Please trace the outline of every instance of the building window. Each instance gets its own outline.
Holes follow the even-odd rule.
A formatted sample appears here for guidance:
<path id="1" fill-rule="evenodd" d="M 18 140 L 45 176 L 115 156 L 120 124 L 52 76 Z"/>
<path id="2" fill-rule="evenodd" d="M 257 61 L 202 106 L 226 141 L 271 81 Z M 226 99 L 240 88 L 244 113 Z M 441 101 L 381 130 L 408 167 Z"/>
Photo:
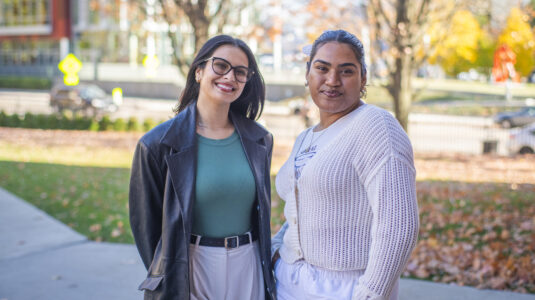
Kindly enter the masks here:
<path id="1" fill-rule="evenodd" d="M 0 27 L 25 26 L 46 25 L 50 24 L 50 0 L 0 0 Z"/>

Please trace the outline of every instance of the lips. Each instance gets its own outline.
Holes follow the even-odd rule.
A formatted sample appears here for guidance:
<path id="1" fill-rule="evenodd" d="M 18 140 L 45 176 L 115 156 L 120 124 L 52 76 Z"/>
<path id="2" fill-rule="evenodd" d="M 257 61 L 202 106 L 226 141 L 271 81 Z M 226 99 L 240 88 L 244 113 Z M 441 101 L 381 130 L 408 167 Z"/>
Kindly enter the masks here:
<path id="1" fill-rule="evenodd" d="M 338 97 L 343 94 L 342 93 L 336 90 L 325 90 L 320 92 L 322 93 L 328 97 Z"/>
<path id="2" fill-rule="evenodd" d="M 236 90 L 237 89 L 230 84 L 222 83 L 217 83 L 215 84 L 218 89 L 226 93 L 228 93 L 232 92 Z"/>

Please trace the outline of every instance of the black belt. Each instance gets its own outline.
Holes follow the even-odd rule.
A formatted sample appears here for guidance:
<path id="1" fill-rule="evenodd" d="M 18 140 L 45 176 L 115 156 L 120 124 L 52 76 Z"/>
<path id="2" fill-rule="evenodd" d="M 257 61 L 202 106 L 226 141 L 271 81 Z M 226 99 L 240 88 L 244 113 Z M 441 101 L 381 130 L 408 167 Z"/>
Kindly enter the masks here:
<path id="1" fill-rule="evenodd" d="M 197 238 L 200 238 L 199 245 L 203 246 L 218 247 L 232 248 L 236 248 L 242 245 L 245 245 L 257 240 L 259 238 L 255 232 L 251 232 L 251 237 L 248 233 L 241 235 L 222 238 L 216 238 L 201 236 L 194 235 L 192 234 L 190 238 L 190 243 L 194 244 L 197 242 Z"/>

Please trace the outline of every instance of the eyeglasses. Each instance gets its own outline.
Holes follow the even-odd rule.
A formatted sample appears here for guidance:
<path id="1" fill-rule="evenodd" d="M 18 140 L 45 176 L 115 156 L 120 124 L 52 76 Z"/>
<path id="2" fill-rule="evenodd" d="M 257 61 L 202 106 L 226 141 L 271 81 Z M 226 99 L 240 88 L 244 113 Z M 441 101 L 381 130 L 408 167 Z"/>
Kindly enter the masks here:
<path id="1" fill-rule="evenodd" d="M 207 61 L 212 60 L 212 69 L 215 73 L 219 75 L 223 75 L 227 74 L 234 69 L 234 75 L 236 80 L 241 83 L 245 83 L 253 76 L 255 72 L 247 67 L 239 66 L 233 66 L 226 60 L 222 58 L 215 57 L 211 57 L 204 60 L 203 62 Z"/>

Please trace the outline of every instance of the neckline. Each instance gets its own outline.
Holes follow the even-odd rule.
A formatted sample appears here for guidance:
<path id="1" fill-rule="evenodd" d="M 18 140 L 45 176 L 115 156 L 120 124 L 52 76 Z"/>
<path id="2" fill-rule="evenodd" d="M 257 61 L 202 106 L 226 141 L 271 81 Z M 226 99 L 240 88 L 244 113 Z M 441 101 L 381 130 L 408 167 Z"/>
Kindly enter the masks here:
<path id="1" fill-rule="evenodd" d="M 221 146 L 228 145 L 232 143 L 238 139 L 239 137 L 235 129 L 232 134 L 229 136 L 225 138 L 221 139 L 214 139 L 205 137 L 197 133 L 196 134 L 199 143 L 210 145 Z"/>
<path id="2" fill-rule="evenodd" d="M 338 119 L 332 123 L 327 127 L 323 129 L 318 131 L 313 131 L 317 133 L 318 133 L 328 129 L 341 120 L 342 120 L 349 117 L 349 116 L 354 114 L 362 108 L 366 106 L 368 104 L 361 100 L 360 99 L 360 104 L 354 109 L 348 113 Z M 318 125 L 319 127 L 320 123 L 317 123 L 317 124 L 309 128 L 312 128 L 312 132 Z"/>
<path id="3" fill-rule="evenodd" d="M 306 164 L 302 168 L 301 172 L 301 176 L 298 178 L 295 177 L 295 172 L 292 172 L 292 177 L 293 175 L 294 180 L 299 181 L 303 176 L 305 171 L 310 164 L 316 160 L 319 155 L 326 151 L 331 146 L 336 144 L 335 141 L 339 139 L 348 129 L 348 126 L 346 126 L 335 136 L 322 147 L 318 150 L 314 156 L 310 158 Z M 337 122 L 351 115 L 352 116 L 358 112 L 363 110 L 360 108 L 364 108 L 368 105 L 362 101 L 362 104 L 356 109 L 347 114 L 339 119 L 333 123 L 328 127 L 318 132 L 321 132 L 330 128 Z M 301 149 L 300 149 L 307 136 L 309 131 L 315 127 L 308 127 L 307 132 L 303 138 L 300 143 L 301 144 L 297 151 L 293 156 L 293 169 L 295 166 L 295 159 Z"/>

